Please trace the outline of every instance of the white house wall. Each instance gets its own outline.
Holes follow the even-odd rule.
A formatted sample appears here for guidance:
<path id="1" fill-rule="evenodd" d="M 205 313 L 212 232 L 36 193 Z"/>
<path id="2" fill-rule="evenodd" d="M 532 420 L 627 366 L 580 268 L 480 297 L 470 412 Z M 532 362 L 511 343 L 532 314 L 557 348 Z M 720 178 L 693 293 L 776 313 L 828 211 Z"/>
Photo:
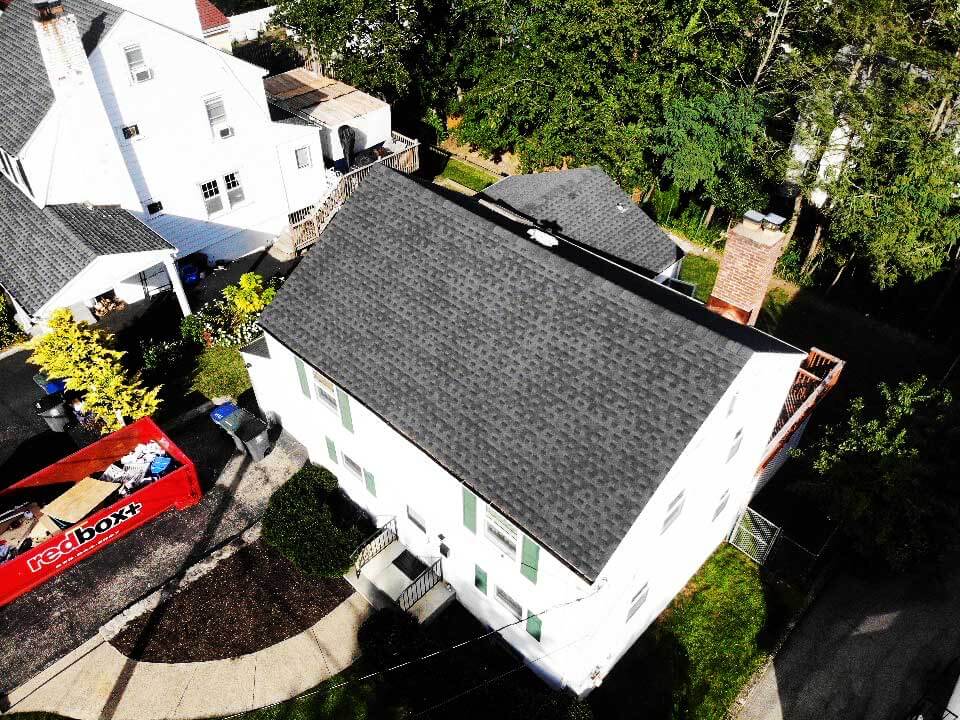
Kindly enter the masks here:
<path id="1" fill-rule="evenodd" d="M 385 105 L 359 116 L 352 118 L 346 123 L 356 131 L 355 152 L 359 152 L 391 140 L 391 109 L 389 105 Z M 343 159 L 344 155 L 338 132 L 338 127 L 324 127 L 323 132 L 323 145 L 326 156 L 334 162 Z"/>
<path id="2" fill-rule="evenodd" d="M 281 129 L 270 121 L 261 81 L 265 71 L 215 49 L 196 38 L 189 37 L 131 13 L 123 13 L 89 58 L 116 143 L 135 189 L 136 199 L 130 209 L 178 249 L 181 256 L 204 249 L 216 259 L 230 259 L 272 241 L 286 226 L 290 210 L 277 157 L 276 136 L 286 139 L 297 131 L 309 142 L 309 130 Z M 228 123 L 235 133 L 225 140 L 213 135 L 204 100 L 216 94 L 223 99 Z M 154 78 L 141 83 L 132 82 L 123 48 L 138 43 Z M 215 179 L 220 183 L 224 210 L 208 218 L 199 184 Z M 239 172 L 245 199 L 231 208 L 222 182 L 225 174 Z M 151 200 L 163 203 L 163 212 L 149 217 L 145 208 Z M 123 138 L 122 128 L 137 125 L 140 135 L 128 140 Z M 79 171 L 68 182 L 81 186 L 87 177 Z M 319 141 L 314 153 L 320 155 Z"/>
<path id="3" fill-rule="evenodd" d="M 339 416 L 320 401 L 303 396 L 293 354 L 268 334 L 270 360 L 246 355 L 257 399 L 265 412 L 281 419 L 285 429 L 307 447 L 312 462 L 332 468 L 346 493 L 378 519 L 378 525 L 395 516 L 401 541 L 424 560 L 440 558 L 440 534 L 451 552 L 443 559 L 444 577 L 455 588 L 459 601 L 482 622 L 496 629 L 517 620 L 493 598 L 499 585 L 528 612 L 541 615 L 543 636 L 539 642 L 526 632 L 525 621 L 514 624 L 501 633 L 549 683 L 566 685 L 578 693 L 588 692 L 645 630 L 719 544 L 724 540 L 737 514 L 752 494 L 753 476 L 803 355 L 757 355 L 752 358 L 682 455 L 596 581 L 592 585 L 560 561 L 546 547 L 541 547 L 537 583 L 533 583 L 520 572 L 517 559 L 509 560 L 483 536 L 484 501 L 477 501 L 477 535 L 463 525 L 463 485 L 430 457 L 355 399 L 349 399 L 353 431 L 346 430 Z M 681 516 L 662 537 L 660 532 L 667 506 L 682 489 L 687 495 Z M 343 465 L 344 453 L 375 477 L 376 497 Z M 648 601 L 627 625 L 626 614 L 632 597 L 644 582 L 649 583 Z M 734 435 L 740 427 L 744 428 L 740 450 L 730 463 L 724 462 Z M 487 571 L 487 595 L 474 586 L 476 565 Z M 406 518 L 408 505 L 427 522 L 425 534 Z M 732 491 L 724 512 L 713 522 L 713 514 L 725 489 Z M 328 452 L 327 437 L 335 443 L 337 459 L 334 464 Z M 729 419 L 726 414 L 733 394 L 738 396 Z"/>

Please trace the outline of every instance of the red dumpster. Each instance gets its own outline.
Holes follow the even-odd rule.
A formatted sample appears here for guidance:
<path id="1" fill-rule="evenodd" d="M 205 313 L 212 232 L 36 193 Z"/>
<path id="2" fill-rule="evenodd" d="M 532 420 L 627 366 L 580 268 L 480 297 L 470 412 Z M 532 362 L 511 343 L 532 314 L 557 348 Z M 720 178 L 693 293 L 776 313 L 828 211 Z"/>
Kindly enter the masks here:
<path id="1" fill-rule="evenodd" d="M 111 434 L 52 465 L 20 481 L 0 492 L 0 509 L 15 496 L 56 486 L 77 486 L 81 482 L 106 485 L 90 477 L 101 473 L 139 447 L 154 441 L 173 462 L 174 469 L 105 506 L 101 503 L 95 511 L 69 527 L 62 527 L 64 521 L 54 519 L 56 533 L 0 564 L 0 605 L 6 604 L 171 508 L 183 509 L 199 503 L 201 492 L 194 464 L 163 432 L 151 418 L 143 418 Z"/>

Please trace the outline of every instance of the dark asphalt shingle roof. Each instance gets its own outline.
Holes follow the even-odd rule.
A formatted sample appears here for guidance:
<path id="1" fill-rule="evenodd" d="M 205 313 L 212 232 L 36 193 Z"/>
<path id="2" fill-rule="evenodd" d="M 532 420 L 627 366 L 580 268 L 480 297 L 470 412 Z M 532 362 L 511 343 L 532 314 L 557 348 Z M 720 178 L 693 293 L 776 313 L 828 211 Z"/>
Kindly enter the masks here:
<path id="1" fill-rule="evenodd" d="M 596 166 L 562 171 L 512 176 L 499 181 L 482 192 L 484 196 L 529 218 L 547 230 L 553 229 L 587 247 L 659 274 L 679 258 L 677 245 L 632 200 L 603 170 Z"/>
<path id="2" fill-rule="evenodd" d="M 639 292 L 628 290 L 454 203 L 406 176 L 376 164 L 285 284 L 260 321 L 266 330 L 404 435 L 584 577 L 594 579 L 719 398 L 755 351 L 793 351 L 779 341 L 711 314 L 703 306 L 645 279 Z"/>
<path id="3" fill-rule="evenodd" d="M 53 104 L 54 96 L 42 58 L 33 24 L 34 10 L 31 0 L 13 0 L 0 16 L 0 104 L 3 110 L 0 114 L 0 146 L 13 155 L 18 154 Z M 65 9 L 77 17 L 79 31 L 88 56 L 93 50 L 123 10 L 100 0 L 66 0 Z"/>
<path id="4" fill-rule="evenodd" d="M 0 247 L 4 256 L 0 260 L 0 283 L 29 313 L 34 313 L 70 280 L 98 256 L 154 250 L 172 249 L 171 245 L 125 210 L 113 207 L 91 207 L 81 204 L 55 205 L 40 209 L 15 186 L 5 178 L 0 177 Z"/>

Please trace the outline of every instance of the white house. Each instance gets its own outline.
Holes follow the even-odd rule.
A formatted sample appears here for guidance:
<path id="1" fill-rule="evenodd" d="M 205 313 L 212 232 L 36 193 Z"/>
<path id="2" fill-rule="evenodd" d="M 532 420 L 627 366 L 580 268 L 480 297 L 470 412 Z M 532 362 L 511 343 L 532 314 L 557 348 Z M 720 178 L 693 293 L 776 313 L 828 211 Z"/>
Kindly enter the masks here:
<path id="1" fill-rule="evenodd" d="M 346 493 L 397 539 L 365 566 L 383 568 L 405 548 L 436 570 L 468 610 L 502 635 L 548 681 L 584 695 L 598 684 L 727 535 L 752 495 L 788 396 L 807 353 L 712 311 L 616 261 L 599 263 L 593 251 L 561 238 L 550 247 L 528 237 L 528 226 L 378 165 L 338 213 L 261 318 L 265 337 L 244 351 L 260 406 L 308 449 L 312 461 L 332 468 Z M 743 228 L 752 237 L 774 230 Z"/>
<path id="2" fill-rule="evenodd" d="M 0 118 L 0 157 L 4 174 L 39 208 L 70 204 L 120 207 L 135 216 L 176 249 L 179 258 L 201 250 L 212 260 L 236 258 L 273 242 L 290 224 L 291 214 L 321 203 L 337 189 L 339 179 L 324 155 L 320 127 L 306 123 L 274 122 L 263 86 L 265 71 L 205 42 L 205 33 L 217 26 L 204 0 L 64 0 L 10 0 L 0 16 L 0 97 L 5 109 Z M 16 233 L 16 221 L 0 217 L 0 238 Z"/>

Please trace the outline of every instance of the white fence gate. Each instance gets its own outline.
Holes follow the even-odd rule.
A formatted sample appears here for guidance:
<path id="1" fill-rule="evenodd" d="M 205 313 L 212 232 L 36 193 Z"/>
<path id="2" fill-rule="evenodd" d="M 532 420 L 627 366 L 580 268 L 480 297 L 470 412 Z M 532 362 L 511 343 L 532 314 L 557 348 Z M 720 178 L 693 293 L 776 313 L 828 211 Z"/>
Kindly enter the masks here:
<path id="1" fill-rule="evenodd" d="M 734 527 L 728 541 L 759 564 L 764 565 L 780 534 L 780 528 L 751 508 L 746 507 Z"/>

